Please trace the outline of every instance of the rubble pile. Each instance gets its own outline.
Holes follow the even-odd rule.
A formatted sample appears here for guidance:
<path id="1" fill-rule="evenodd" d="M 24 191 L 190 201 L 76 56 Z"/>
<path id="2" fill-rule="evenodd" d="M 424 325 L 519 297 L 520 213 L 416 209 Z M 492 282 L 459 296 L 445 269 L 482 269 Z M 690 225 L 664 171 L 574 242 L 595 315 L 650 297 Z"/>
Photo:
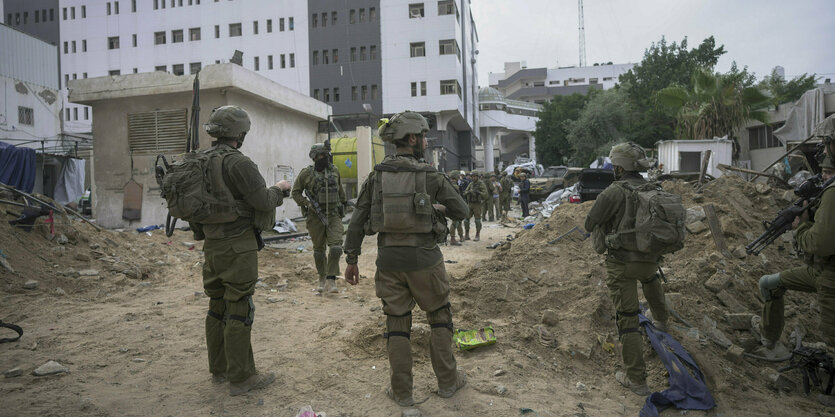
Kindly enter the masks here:
<path id="1" fill-rule="evenodd" d="M 773 369 L 784 365 L 745 359 L 742 352 L 751 350 L 759 344 L 759 335 L 752 331 L 752 317 L 760 314 L 762 307 L 758 287 L 760 276 L 803 264 L 794 251 L 790 234 L 786 233 L 758 256 L 746 255 L 745 245 L 763 232 L 762 220 L 771 220 L 778 210 L 791 202 L 794 196 L 790 190 L 774 189 L 764 184 L 751 184 L 736 176 L 727 175 L 705 185 L 702 193 L 696 193 L 691 185 L 680 181 L 663 182 L 664 189 L 681 195 L 688 212 L 688 236 L 683 250 L 665 257 L 662 266 L 668 282 L 664 284 L 669 304 L 687 324 L 671 318 L 671 333 L 698 359 L 715 392 L 742 384 L 747 388 L 777 389 Z M 620 363 L 614 311 L 605 282 L 604 256 L 594 252 L 590 239 L 585 239 L 581 230 L 566 234 L 576 226 L 582 228 L 586 214 L 594 202 L 563 204 L 555 208 L 551 217 L 518 234 L 516 239 L 498 247 L 492 258 L 475 266 L 464 277 L 452 277 L 457 327 L 493 325 L 500 343 L 541 356 L 549 356 L 559 352 L 572 359 L 571 371 L 608 377 Z M 820 341 L 817 324 L 819 308 L 814 294 L 791 292 L 786 295 L 786 328 L 782 341 L 788 346 L 795 345 L 788 335 L 796 325 L 806 330 L 806 342 Z M 651 386 L 666 386 L 665 370 L 646 343 Z M 706 219 L 704 207 L 713 205 L 727 250 L 718 250 Z M 786 379 L 801 381 L 795 371 L 779 379 L 783 385 Z M 763 368 L 769 368 L 769 379 L 760 375 Z"/>

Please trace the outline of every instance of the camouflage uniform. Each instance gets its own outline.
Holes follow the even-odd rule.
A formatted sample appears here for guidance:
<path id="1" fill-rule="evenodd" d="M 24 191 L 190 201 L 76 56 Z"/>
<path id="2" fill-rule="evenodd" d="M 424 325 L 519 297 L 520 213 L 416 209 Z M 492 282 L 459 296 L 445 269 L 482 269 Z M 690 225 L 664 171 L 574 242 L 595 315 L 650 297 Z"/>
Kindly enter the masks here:
<path id="1" fill-rule="evenodd" d="M 480 241 L 480 232 L 482 228 L 482 211 L 485 203 L 489 198 L 487 189 L 485 183 L 480 178 L 480 173 L 472 171 L 471 176 L 473 178 L 472 182 L 468 185 L 464 193 L 464 198 L 468 201 L 469 213 L 467 217 L 464 221 L 465 235 L 465 240 L 469 240 L 470 218 L 475 218 L 476 235 L 473 240 Z"/>
<path id="2" fill-rule="evenodd" d="M 488 176 L 484 175 L 481 179 L 485 186 L 487 191 L 487 198 L 483 202 L 482 221 L 495 221 L 495 214 L 493 200 L 493 195 L 495 190 L 493 183 Z"/>
<path id="3" fill-rule="evenodd" d="M 454 220 L 451 225 L 450 232 L 450 245 L 460 245 L 459 241 L 463 241 L 464 237 L 462 222 L 459 220 Z M 461 190 L 459 186 L 460 172 L 458 171 L 454 171 L 450 173 L 451 183 L 454 189 L 462 196 Z M 458 235 L 459 239 L 456 239 L 456 232 Z"/>
<path id="4" fill-rule="evenodd" d="M 500 203 L 502 214 L 506 217 L 510 210 L 510 202 L 512 197 L 513 181 L 510 177 L 503 172 L 500 182 L 502 186 L 502 190 L 500 194 Z"/>

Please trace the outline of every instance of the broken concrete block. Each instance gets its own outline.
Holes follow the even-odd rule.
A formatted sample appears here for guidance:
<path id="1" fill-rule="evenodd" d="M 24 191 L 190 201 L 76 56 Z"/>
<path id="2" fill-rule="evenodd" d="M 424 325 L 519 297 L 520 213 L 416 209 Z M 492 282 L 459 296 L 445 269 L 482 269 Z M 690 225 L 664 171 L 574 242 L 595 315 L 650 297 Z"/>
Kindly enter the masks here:
<path id="1" fill-rule="evenodd" d="M 717 293 L 731 285 L 731 280 L 729 276 L 722 272 L 715 272 L 709 279 L 705 281 L 704 286 L 715 293 Z"/>
<path id="2" fill-rule="evenodd" d="M 766 183 L 757 183 L 755 187 L 757 192 L 761 194 L 765 194 L 769 192 L 771 189 Z"/>
<path id="3" fill-rule="evenodd" d="M 733 249 L 732 254 L 734 256 L 739 259 L 744 259 L 747 255 L 746 249 L 744 245 L 739 245 Z"/>
<path id="4" fill-rule="evenodd" d="M 746 311 L 746 308 L 728 291 L 723 289 L 716 294 L 722 304 L 726 306 L 731 312 L 736 313 L 742 313 Z"/>
<path id="5" fill-rule="evenodd" d="M 35 369 L 32 374 L 36 376 L 44 376 L 68 372 L 68 369 L 59 363 L 51 360 L 46 363 Z"/>
<path id="6" fill-rule="evenodd" d="M 725 351 L 725 358 L 733 363 L 737 364 L 741 363 L 744 357 L 743 352 L 744 354 L 744 350 L 741 346 L 732 345 Z"/>
<path id="7" fill-rule="evenodd" d="M 737 330 L 750 330 L 751 326 L 751 319 L 754 314 L 748 313 L 726 313 L 725 316 L 726 321 L 727 321 L 732 329 Z"/>
<path id="8" fill-rule="evenodd" d="M 784 201 L 785 202 L 792 202 L 798 197 L 794 194 L 794 190 L 787 190 L 781 195 L 780 199 Z"/>
<path id="9" fill-rule="evenodd" d="M 686 213 L 685 224 L 686 225 L 704 220 L 706 217 L 704 210 L 701 206 L 697 206 L 686 209 Z"/>
<path id="10" fill-rule="evenodd" d="M 703 232 L 707 230 L 708 226 L 702 221 L 698 221 L 693 223 L 688 224 L 685 226 L 688 231 L 692 234 L 698 234 Z"/>

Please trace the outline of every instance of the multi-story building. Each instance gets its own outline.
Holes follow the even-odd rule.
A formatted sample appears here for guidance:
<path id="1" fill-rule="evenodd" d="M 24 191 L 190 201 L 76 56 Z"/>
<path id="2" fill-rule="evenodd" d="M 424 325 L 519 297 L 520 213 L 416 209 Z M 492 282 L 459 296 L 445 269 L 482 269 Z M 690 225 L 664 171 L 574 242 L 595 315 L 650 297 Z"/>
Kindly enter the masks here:
<path id="1" fill-rule="evenodd" d="M 524 62 L 506 62 L 504 66 L 505 71 L 501 73 L 489 73 L 489 85 L 497 90 L 507 99 L 527 101 L 542 104 L 557 95 L 568 95 L 576 93 L 585 94 L 591 89 L 608 89 L 614 87 L 620 75 L 629 71 L 635 64 L 602 64 L 584 67 L 536 68 L 528 68 Z"/>

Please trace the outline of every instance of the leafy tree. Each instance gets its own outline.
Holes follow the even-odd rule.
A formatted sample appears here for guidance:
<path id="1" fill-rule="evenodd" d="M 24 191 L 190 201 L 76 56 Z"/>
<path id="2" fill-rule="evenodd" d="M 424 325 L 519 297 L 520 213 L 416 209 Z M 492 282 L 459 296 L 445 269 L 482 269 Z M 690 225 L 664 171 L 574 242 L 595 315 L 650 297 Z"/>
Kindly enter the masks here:
<path id="1" fill-rule="evenodd" d="M 571 146 L 566 137 L 567 133 L 564 126 L 565 122 L 578 117 L 587 100 L 587 96 L 576 93 L 568 96 L 556 96 L 549 102 L 544 105 L 543 109 L 539 114 L 539 119 L 536 123 L 535 138 L 537 158 L 544 165 L 563 165 L 563 157 L 569 156 L 571 152 Z"/>
<path id="2" fill-rule="evenodd" d="M 599 155 L 608 154 L 610 146 L 614 143 L 623 141 L 625 137 L 624 132 L 634 118 L 636 113 L 634 107 L 627 97 L 627 93 L 622 89 L 612 89 L 604 91 L 596 90 L 589 92 L 589 100 L 577 119 L 563 123 L 568 133 L 567 138 L 574 152 L 575 159 L 585 166 Z"/>
<path id="3" fill-rule="evenodd" d="M 677 122 L 676 137 L 686 139 L 698 139 L 727 136 L 731 137 L 734 130 L 751 118 L 767 123 L 769 118 L 764 110 L 768 105 L 769 97 L 755 87 L 745 86 L 746 82 L 752 84 L 750 77 L 746 77 L 747 69 L 740 72 L 734 65 L 728 74 L 713 73 L 710 69 L 699 69 L 693 72 L 691 86 L 672 85 L 657 92 L 657 98 L 659 103 L 669 109 L 675 115 Z"/>
<path id="4" fill-rule="evenodd" d="M 770 103 L 776 105 L 796 101 L 807 91 L 814 88 L 818 77 L 814 74 L 810 75 L 804 74 L 796 77 L 789 81 L 787 81 L 774 70 L 770 75 L 765 77 L 757 86 L 766 91 L 772 96 Z"/>

